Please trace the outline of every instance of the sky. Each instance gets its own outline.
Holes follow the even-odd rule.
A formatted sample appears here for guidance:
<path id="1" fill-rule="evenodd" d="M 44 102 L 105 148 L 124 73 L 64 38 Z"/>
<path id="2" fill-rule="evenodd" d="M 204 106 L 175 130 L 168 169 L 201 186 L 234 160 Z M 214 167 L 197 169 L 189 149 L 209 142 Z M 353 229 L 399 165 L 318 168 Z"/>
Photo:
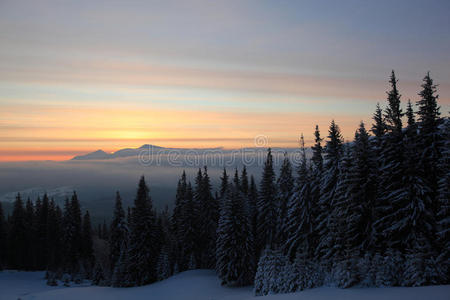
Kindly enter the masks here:
<path id="1" fill-rule="evenodd" d="M 450 107 L 450 1 L 234 1 L 45 1 L 0 0 L 0 161 L 43 160 L 62 160 L 99 149 L 109 152 L 126 147 L 137 147 L 147 143 L 168 147 L 217 147 L 234 148 L 254 146 L 254 137 L 267 136 L 268 146 L 297 147 L 300 133 L 305 135 L 307 145 L 311 145 L 315 123 L 319 126 L 324 137 L 332 118 L 339 125 L 346 140 L 352 140 L 356 128 L 362 120 L 370 127 L 372 114 L 378 101 L 384 107 L 391 69 L 396 70 L 404 108 L 407 100 L 417 101 L 422 79 L 428 70 L 437 84 L 442 114 L 447 117 Z"/>

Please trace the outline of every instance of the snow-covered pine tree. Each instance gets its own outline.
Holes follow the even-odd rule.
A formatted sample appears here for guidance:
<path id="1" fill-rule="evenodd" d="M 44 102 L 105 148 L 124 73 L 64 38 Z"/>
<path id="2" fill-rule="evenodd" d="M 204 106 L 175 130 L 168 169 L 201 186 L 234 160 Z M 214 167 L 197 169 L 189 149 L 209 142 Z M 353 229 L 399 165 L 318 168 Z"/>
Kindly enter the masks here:
<path id="1" fill-rule="evenodd" d="M 258 212 L 257 207 L 258 193 L 256 183 L 252 174 L 250 177 L 250 184 L 248 196 L 248 204 L 249 214 L 251 219 L 252 229 L 252 233 L 254 237 L 255 241 L 255 251 L 256 257 L 258 257 L 258 253 L 256 253 L 257 249 L 256 241 L 257 235 L 257 224 Z"/>
<path id="2" fill-rule="evenodd" d="M 311 147 L 313 152 L 312 158 L 311 159 L 313 163 L 313 164 L 317 170 L 322 171 L 323 163 L 323 155 L 322 157 L 323 149 L 321 143 L 323 140 L 320 135 L 320 133 L 318 125 L 316 125 L 314 134 L 315 138 L 315 142 L 314 146 Z"/>
<path id="3" fill-rule="evenodd" d="M 275 174 L 273 166 L 273 159 L 270 147 L 267 154 L 267 158 L 264 165 L 257 204 L 258 209 L 257 240 L 257 248 L 258 253 L 265 248 L 271 248 L 275 246 L 276 239 L 277 219 L 276 191 Z"/>
<path id="4" fill-rule="evenodd" d="M 15 200 L 12 214 L 9 221 L 9 228 L 8 245 L 9 249 L 8 254 L 8 267 L 14 269 L 21 269 L 25 266 L 26 242 L 26 231 L 25 218 L 24 220 L 25 213 L 22 200 L 20 194 L 17 194 L 16 200 Z"/>
<path id="5" fill-rule="evenodd" d="M 197 215 L 198 209 L 194 201 L 192 185 L 188 182 L 184 199 L 183 209 L 180 216 L 180 221 L 179 234 L 177 238 L 180 246 L 179 260 L 178 262 L 179 270 L 182 271 L 189 269 L 188 266 L 191 260 L 191 257 L 194 257 L 195 253 L 196 246 L 197 228 Z M 193 261 L 195 262 L 195 258 Z M 193 267 L 196 268 L 197 266 Z"/>
<path id="6" fill-rule="evenodd" d="M 158 258 L 156 270 L 157 270 L 157 280 L 162 280 L 166 279 L 171 276 L 171 269 L 169 257 L 169 251 L 167 246 L 166 246 L 161 249 L 161 250 Z"/>
<path id="7" fill-rule="evenodd" d="M 6 228 L 6 223 L 4 218 L 4 214 L 1 202 L 0 203 L 0 270 L 3 270 L 6 266 L 6 243 L 7 239 L 6 234 L 7 233 Z"/>
<path id="8" fill-rule="evenodd" d="M 360 249 L 362 253 L 361 257 L 367 252 L 371 252 L 374 248 L 375 239 L 373 229 L 373 224 L 375 220 L 375 206 L 377 186 L 376 185 L 376 169 L 377 169 L 375 153 L 371 145 L 369 134 L 366 130 L 363 122 L 361 122 L 359 128 L 356 132 L 351 156 L 352 164 L 350 172 L 351 174 L 349 195 L 353 200 L 351 207 L 355 208 L 359 212 L 347 223 L 349 226 L 349 231 L 350 247 L 354 249 Z"/>
<path id="9" fill-rule="evenodd" d="M 175 201 L 175 207 L 174 207 L 172 216 L 171 220 L 172 224 L 172 228 L 174 232 L 178 239 L 179 240 L 181 239 L 182 215 L 184 207 L 186 194 L 187 185 L 186 174 L 184 170 L 178 182 L 177 187 Z"/>
<path id="10" fill-rule="evenodd" d="M 89 278 L 94 265 L 95 260 L 93 246 L 92 233 L 92 229 L 91 224 L 90 215 L 87 209 L 83 218 L 82 229 L 82 242 L 81 257 L 84 267 L 87 278 Z"/>
<path id="11" fill-rule="evenodd" d="M 49 203 L 49 199 L 46 193 L 43 195 L 42 202 L 36 207 L 36 211 L 34 215 L 35 219 L 35 227 L 31 224 L 32 220 L 25 220 L 28 224 L 29 229 L 27 229 L 28 234 L 35 234 L 36 237 L 30 236 L 30 248 L 36 252 L 30 254 L 31 259 L 34 255 L 35 262 L 31 263 L 34 267 L 38 269 L 42 269 L 47 267 L 48 255 L 48 233 L 47 235 L 48 227 Z M 33 216 L 31 200 L 29 198 L 29 205 L 27 202 L 27 209 L 29 217 Z"/>
<path id="12" fill-rule="evenodd" d="M 306 152 L 303 134 L 302 133 L 300 141 L 301 160 L 297 170 L 297 176 L 293 194 L 289 199 L 287 216 L 285 226 L 285 230 L 287 237 L 284 247 L 285 252 L 292 261 L 297 255 L 297 259 L 313 259 L 313 249 L 314 219 L 315 211 L 313 205 L 311 191 L 311 182 L 310 171 L 307 165 Z"/>
<path id="13" fill-rule="evenodd" d="M 362 121 L 359 128 L 355 133 L 355 137 L 354 142 L 351 147 L 348 143 L 345 147 L 346 150 L 339 167 L 340 170 L 336 189 L 335 204 L 333 207 L 332 219 L 335 224 L 336 232 L 334 246 L 334 258 L 336 265 L 334 271 L 335 282 L 338 286 L 346 288 L 355 284 L 361 280 L 359 270 L 361 267 L 361 259 L 373 244 L 372 233 L 372 229 L 374 214 L 374 197 L 375 185 L 371 175 L 374 168 L 374 163 L 372 153 L 369 142 L 369 136 Z"/>
<path id="14" fill-rule="evenodd" d="M 293 194 L 294 188 L 294 178 L 292 174 L 292 166 L 289 157 L 285 151 L 283 163 L 280 169 L 280 174 L 277 181 L 277 199 L 278 205 L 277 236 L 277 244 L 281 246 L 286 243 L 287 236 L 286 227 L 288 211 L 288 203 Z"/>
<path id="15" fill-rule="evenodd" d="M 228 189 L 229 180 L 229 176 L 228 176 L 225 168 L 224 167 L 222 176 L 220 178 L 221 182 L 220 189 L 220 196 L 221 198 L 224 197 L 225 194 L 227 189 Z"/>
<path id="16" fill-rule="evenodd" d="M 379 175 L 378 190 L 378 194 L 376 206 L 376 221 L 374 225 L 376 231 L 377 241 L 377 245 L 382 253 L 389 247 L 394 247 L 400 250 L 402 247 L 399 240 L 399 236 L 396 236 L 392 230 L 396 226 L 394 221 L 389 219 L 394 210 L 392 203 L 399 203 L 405 200 L 405 190 L 402 184 L 403 148 L 402 141 L 403 137 L 402 126 L 402 119 L 403 113 L 400 107 L 400 95 L 397 86 L 397 80 L 393 70 L 390 79 L 391 90 L 387 92 L 388 96 L 388 105 L 385 110 L 386 133 L 383 138 L 380 152 L 381 170 Z"/>
<path id="17" fill-rule="evenodd" d="M 64 262 L 64 267 L 65 271 L 73 276 L 77 274 L 79 269 L 81 255 L 82 235 L 82 227 L 81 212 L 80 205 L 78 199 L 77 194 L 74 192 L 70 201 L 66 200 L 64 211 L 63 226 L 63 234 L 64 256 L 63 254 Z"/>
<path id="18" fill-rule="evenodd" d="M 242 195 L 248 196 L 249 192 L 249 181 L 247 172 L 246 167 L 244 164 L 241 174 L 240 179 L 240 184 L 241 192 L 244 194 Z"/>
<path id="19" fill-rule="evenodd" d="M 129 287 L 134 285 L 131 279 L 130 275 L 131 275 L 128 271 L 128 235 L 123 240 L 120 249 L 120 253 L 119 258 L 116 263 L 112 274 L 111 283 L 112 287 Z"/>
<path id="20" fill-rule="evenodd" d="M 24 266 L 26 270 L 36 270 L 41 269 L 47 267 L 48 251 L 42 251 L 49 245 L 47 239 L 47 222 L 45 225 L 45 230 L 42 237 L 38 235 L 38 228 L 41 229 L 43 227 L 40 222 L 40 215 L 35 212 L 34 205 L 29 197 L 26 202 L 24 214 L 25 214 L 26 247 L 26 253 L 24 259 Z M 47 218 L 43 219 L 46 222 Z M 38 258 L 38 252 L 40 255 Z"/>
<path id="21" fill-rule="evenodd" d="M 319 127 L 316 124 L 314 133 L 315 139 L 315 144 L 311 148 L 313 153 L 311 158 L 310 177 L 311 205 L 313 209 L 313 233 L 311 241 L 311 245 L 314 250 L 315 251 L 319 242 L 318 224 L 315 223 L 317 219 L 319 212 L 319 204 L 321 192 L 320 188 L 321 184 L 323 168 L 323 148 L 321 144 L 323 140 L 320 135 Z"/>
<path id="22" fill-rule="evenodd" d="M 203 172 L 199 169 L 196 179 L 195 184 L 194 200 L 198 211 L 198 216 L 196 224 L 197 226 L 196 257 L 196 261 L 199 268 L 214 268 L 215 264 L 215 249 L 216 233 L 218 218 L 219 208 L 215 198 L 212 196 L 210 180 L 208 175 L 206 165 Z"/>
<path id="23" fill-rule="evenodd" d="M 427 179 L 429 188 L 428 192 L 431 202 L 428 204 L 430 209 L 435 216 L 438 212 L 438 204 L 436 200 L 438 187 L 438 181 L 443 175 L 439 168 L 439 160 L 442 155 L 440 145 L 443 143 L 442 138 L 439 133 L 439 126 L 442 121 L 439 110 L 440 108 L 437 103 L 438 98 L 437 91 L 437 85 L 434 84 L 433 80 L 428 72 L 423 80 L 422 89 L 419 93 L 420 99 L 417 103 L 418 109 L 417 113 L 418 117 L 418 126 L 420 138 L 417 142 L 418 148 L 416 151 L 420 152 L 419 168 L 423 169 Z"/>
<path id="24" fill-rule="evenodd" d="M 121 253 L 121 248 L 128 233 L 128 226 L 125 217 L 125 213 L 122 206 L 122 202 L 121 197 L 117 190 L 114 209 L 113 216 L 110 228 L 109 245 L 109 252 L 110 270 L 110 274 L 113 274 L 117 263 L 120 257 Z"/>
<path id="25" fill-rule="evenodd" d="M 254 240 L 251 228 L 251 220 L 248 211 L 246 200 L 240 188 L 238 176 L 236 172 L 233 182 L 225 192 L 225 200 L 221 209 L 217 234 L 217 248 L 216 255 L 217 261 L 216 268 L 219 277 L 224 285 L 234 285 L 241 286 L 253 283 L 255 269 L 254 246 Z"/>
<path id="26" fill-rule="evenodd" d="M 333 253 L 331 260 L 333 267 L 331 277 L 334 284 L 343 288 L 348 287 L 356 283 L 358 273 L 357 268 L 359 249 L 361 245 L 353 245 L 357 243 L 355 240 L 360 233 L 361 227 L 362 206 L 352 192 L 352 168 L 353 164 L 352 157 L 352 147 L 348 143 L 344 145 L 343 155 L 339 164 L 339 174 L 337 180 L 335 194 L 330 216 L 330 224 L 334 224 L 329 229 L 334 231 L 332 248 L 329 250 Z"/>
<path id="27" fill-rule="evenodd" d="M 130 235 L 128 249 L 127 271 L 130 277 L 130 284 L 139 286 L 147 284 L 156 280 L 155 267 L 157 256 L 157 238 L 155 235 L 155 217 L 153 212 L 151 199 L 149 193 L 149 189 L 145 181 L 144 176 L 142 176 L 139 182 L 137 193 L 132 210 L 130 229 Z"/>
<path id="28" fill-rule="evenodd" d="M 332 213 L 335 200 L 336 185 L 339 173 L 339 164 L 342 154 L 342 144 L 343 142 L 339 127 L 333 120 L 330 125 L 328 138 L 325 149 L 325 158 L 324 169 L 322 177 L 320 189 L 319 212 L 315 222 L 317 225 L 316 230 L 319 235 L 319 239 L 315 254 L 318 259 L 325 265 L 329 265 L 330 261 L 329 260 L 333 254 L 333 248 L 337 228 L 337 224 L 330 217 Z"/>
<path id="29" fill-rule="evenodd" d="M 266 248 L 262 253 L 258 263 L 254 286 L 254 292 L 256 296 L 260 296 L 279 293 L 283 291 L 288 291 L 290 282 L 288 281 L 289 275 L 285 272 L 287 269 L 288 261 L 287 257 L 283 255 L 281 251 L 277 250 L 273 250 Z"/>
<path id="30" fill-rule="evenodd" d="M 439 167 L 441 176 L 438 182 L 438 193 L 437 198 L 439 209 L 436 217 L 437 221 L 437 244 L 440 250 L 440 254 L 438 258 L 439 265 L 441 268 L 440 284 L 450 284 L 450 205 L 450 118 L 445 118 L 441 126 L 441 134 L 443 142 L 441 146 L 441 157 L 439 163 Z"/>

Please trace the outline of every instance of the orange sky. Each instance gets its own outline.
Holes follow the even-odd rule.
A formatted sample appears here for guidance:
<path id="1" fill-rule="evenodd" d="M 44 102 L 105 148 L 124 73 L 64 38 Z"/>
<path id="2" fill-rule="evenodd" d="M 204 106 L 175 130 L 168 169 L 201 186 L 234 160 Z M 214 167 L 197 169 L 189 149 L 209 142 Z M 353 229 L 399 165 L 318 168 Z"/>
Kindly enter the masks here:
<path id="1" fill-rule="evenodd" d="M 404 13 L 405 5 L 398 1 L 380 1 L 355 4 L 329 2 L 326 8 L 315 2 L 289 2 L 277 5 L 266 1 L 218 2 L 206 4 L 200 1 L 152 4 L 146 1 L 124 5 L 107 1 L 78 1 L 74 3 L 26 2 L 5 0 L 0 3 L 0 161 L 35 160 L 63 160 L 99 149 L 109 152 L 124 148 L 152 144 L 168 147 L 214 147 L 237 148 L 254 146 L 254 136 L 266 135 L 271 147 L 297 147 L 300 133 L 305 135 L 307 146 L 311 144 L 315 124 L 319 125 L 324 138 L 330 122 L 334 118 L 347 140 L 351 140 L 361 120 L 371 127 L 371 117 L 377 102 L 385 105 L 388 78 L 392 69 L 396 69 L 404 108 L 407 100 L 417 101 L 422 79 L 428 70 L 439 86 L 441 112 L 447 117 L 450 110 L 450 50 L 448 6 L 440 3 L 408 3 L 408 14 Z"/>

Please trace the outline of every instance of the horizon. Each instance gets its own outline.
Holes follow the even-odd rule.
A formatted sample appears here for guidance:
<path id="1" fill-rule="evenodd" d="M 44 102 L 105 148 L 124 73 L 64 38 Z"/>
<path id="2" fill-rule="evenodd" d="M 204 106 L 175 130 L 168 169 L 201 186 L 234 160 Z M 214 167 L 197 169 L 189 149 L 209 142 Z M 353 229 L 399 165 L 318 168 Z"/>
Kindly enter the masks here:
<path id="1" fill-rule="evenodd" d="M 272 3 L 268 1 L 208 3 L 202 1 L 182 2 L 132 2 L 128 4 L 106 1 L 66 3 L 47 1 L 33 2 L 1 1 L 0 9 L 0 161 L 63 160 L 99 149 L 109 153 L 128 147 L 133 148 L 148 142 L 171 148 L 233 148 L 252 147 L 254 138 L 259 135 L 267 136 L 271 147 L 297 147 L 300 134 L 304 134 L 307 146 L 311 145 L 315 124 L 319 125 L 323 138 L 332 119 L 339 125 L 346 140 L 351 140 L 360 121 L 364 121 L 369 129 L 376 102 L 385 103 L 389 74 L 393 68 L 398 76 L 403 109 L 407 100 L 417 101 L 422 79 L 428 70 L 437 84 L 442 115 L 447 117 L 450 110 L 450 3 L 446 1 L 411 2 L 407 1 L 364 3 L 350 1 L 334 3 L 308 1 L 300 3 Z"/>

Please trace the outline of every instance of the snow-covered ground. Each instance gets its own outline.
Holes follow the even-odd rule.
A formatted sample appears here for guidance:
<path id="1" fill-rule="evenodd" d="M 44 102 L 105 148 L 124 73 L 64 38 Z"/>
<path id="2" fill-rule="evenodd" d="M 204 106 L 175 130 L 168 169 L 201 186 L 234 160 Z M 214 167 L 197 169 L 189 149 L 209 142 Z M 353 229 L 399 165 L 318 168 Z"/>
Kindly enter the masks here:
<path id="1" fill-rule="evenodd" d="M 119 299 L 129 300 L 137 299 L 186 300 L 237 300 L 254 299 L 251 287 L 241 288 L 232 288 L 222 287 L 215 273 L 209 270 L 196 270 L 181 273 L 163 281 L 148 286 L 132 288 L 120 288 L 100 287 L 85 285 L 66 287 L 60 286 L 54 287 L 46 286 L 44 278 L 44 272 L 26 272 L 6 271 L 0 272 L 0 299 L 11 300 L 24 299 L 58 299 L 69 300 L 106 299 L 110 300 Z M 421 287 L 415 288 L 353 288 L 349 289 L 327 288 L 318 288 L 292 294 L 274 295 L 256 298 L 262 300 L 373 300 L 405 299 L 410 300 L 426 299 L 431 300 L 450 300 L 450 285 L 444 286 Z"/>

